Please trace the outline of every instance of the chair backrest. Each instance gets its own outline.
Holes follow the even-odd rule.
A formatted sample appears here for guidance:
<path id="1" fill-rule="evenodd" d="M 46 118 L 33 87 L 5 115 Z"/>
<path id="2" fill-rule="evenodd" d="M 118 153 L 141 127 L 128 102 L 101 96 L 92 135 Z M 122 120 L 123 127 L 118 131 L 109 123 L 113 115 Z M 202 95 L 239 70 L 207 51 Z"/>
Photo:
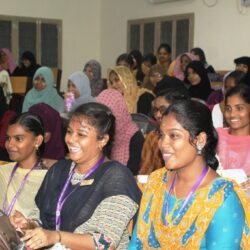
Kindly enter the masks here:
<path id="1" fill-rule="evenodd" d="M 151 131 L 158 128 L 158 126 L 156 122 L 151 118 L 143 114 L 139 113 L 132 113 L 131 116 L 132 116 L 132 120 L 136 123 L 138 127 L 142 132 L 143 134 L 147 134 Z"/>
<path id="2" fill-rule="evenodd" d="M 10 79 L 12 87 L 13 93 L 16 94 L 25 94 L 28 90 L 30 86 L 29 85 L 30 78 L 29 78 L 25 76 L 11 76 Z"/>
<path id="3" fill-rule="evenodd" d="M 62 74 L 62 70 L 57 68 L 53 68 L 53 66 L 51 69 L 54 75 L 55 83 L 56 85 L 55 86 L 58 91 L 59 92 L 60 92 L 61 78 Z"/>

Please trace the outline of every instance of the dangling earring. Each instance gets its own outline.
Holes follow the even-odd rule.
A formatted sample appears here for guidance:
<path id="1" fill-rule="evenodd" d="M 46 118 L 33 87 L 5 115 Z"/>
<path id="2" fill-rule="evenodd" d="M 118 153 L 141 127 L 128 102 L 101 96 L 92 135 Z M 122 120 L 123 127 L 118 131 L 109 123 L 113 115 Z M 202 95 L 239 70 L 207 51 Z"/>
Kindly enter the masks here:
<path id="1" fill-rule="evenodd" d="M 203 148 L 201 144 L 198 144 L 196 145 L 197 155 L 201 155 L 202 154 L 202 150 Z"/>
<path id="2" fill-rule="evenodd" d="M 37 152 L 39 148 L 39 145 L 37 144 L 35 146 Z"/>

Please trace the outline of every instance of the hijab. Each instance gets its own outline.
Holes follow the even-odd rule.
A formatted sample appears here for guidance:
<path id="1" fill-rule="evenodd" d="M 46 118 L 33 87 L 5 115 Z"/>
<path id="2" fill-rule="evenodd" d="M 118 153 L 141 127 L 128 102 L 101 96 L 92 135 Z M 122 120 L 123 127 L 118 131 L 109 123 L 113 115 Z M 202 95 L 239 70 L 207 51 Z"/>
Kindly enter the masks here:
<path id="1" fill-rule="evenodd" d="M 89 67 L 91 68 L 93 73 L 93 77 L 90 81 L 91 92 L 93 97 L 97 96 L 104 88 L 104 83 L 101 77 L 101 65 L 98 61 L 94 60 L 91 60 L 87 62 L 84 67 L 84 71 Z"/>
<path id="2" fill-rule="evenodd" d="M 136 80 L 133 74 L 129 68 L 125 66 L 115 66 L 110 69 L 108 73 L 108 79 L 112 72 L 115 72 L 118 76 L 121 82 L 122 82 L 123 90 L 123 96 L 127 105 L 127 106 L 129 113 L 136 113 L 137 111 L 137 103 L 140 96 L 146 92 L 147 92 L 153 95 L 153 93 L 149 90 L 145 88 L 142 88 L 138 87 Z M 110 85 L 109 88 L 111 88 Z"/>
<path id="3" fill-rule="evenodd" d="M 45 103 L 49 105 L 60 113 L 63 112 L 64 108 L 64 103 L 63 99 L 59 95 L 54 87 L 54 78 L 52 70 L 48 67 L 44 66 L 38 69 L 35 74 L 33 78 L 33 82 L 34 81 L 36 77 L 40 75 L 45 79 L 46 85 L 44 89 L 39 91 L 33 86 L 33 88 L 29 91 L 25 97 L 23 105 L 22 112 L 26 112 L 29 108 L 35 104 L 40 103 Z"/>
<path id="4" fill-rule="evenodd" d="M 178 56 L 175 61 L 174 70 L 174 77 L 175 77 L 181 80 L 182 81 L 184 80 L 185 76 L 185 72 L 182 71 L 181 66 L 181 60 L 182 56 L 186 55 L 191 61 L 196 60 L 197 60 L 197 56 L 194 55 L 190 53 L 186 52 L 187 53 L 184 53 Z"/>
<path id="5" fill-rule="evenodd" d="M 58 112 L 46 103 L 39 103 L 30 107 L 29 111 L 39 116 L 41 119 L 43 123 L 45 132 L 49 132 L 50 133 L 50 137 L 49 141 L 45 143 L 45 148 L 42 157 L 44 158 L 53 159 L 60 160 L 58 159 L 63 159 L 65 157 L 64 146 L 63 136 L 62 129 L 62 121 Z"/>
<path id="6" fill-rule="evenodd" d="M 129 147 L 131 139 L 138 130 L 138 128 L 134 122 L 133 122 L 124 99 L 122 95 L 116 90 L 108 89 L 103 91 L 97 96 L 96 101 L 107 106 L 111 109 L 113 114 L 115 117 L 115 134 L 111 152 L 111 159 L 116 160 L 125 165 L 127 164 L 129 157 Z"/>
<path id="7" fill-rule="evenodd" d="M 3 51 L 6 55 L 7 57 L 8 69 L 3 68 L 3 67 L 4 66 L 0 65 L 0 71 L 4 70 L 4 69 L 9 71 L 10 74 L 12 74 L 16 67 L 16 63 L 15 65 L 14 60 L 12 55 L 9 49 L 5 48 L 2 48 L 1 51 Z"/>
<path id="8" fill-rule="evenodd" d="M 248 66 L 248 72 L 246 74 L 246 80 L 248 85 L 250 85 L 250 57 L 246 56 L 244 56 L 234 59 L 234 63 L 237 65 L 238 64 L 244 64 Z"/>
<path id="9" fill-rule="evenodd" d="M 77 98 L 76 98 L 74 103 L 72 107 L 72 111 L 76 109 L 79 105 L 90 102 L 94 102 L 95 100 L 91 95 L 90 83 L 88 78 L 83 72 L 79 71 L 77 71 L 70 75 L 68 79 L 69 80 L 73 83 L 79 92 L 80 96 Z"/>
<path id="10" fill-rule="evenodd" d="M 4 95 L 6 99 L 6 103 L 9 104 L 11 99 L 11 95 L 13 91 L 12 88 L 12 86 L 8 72 L 6 70 L 2 70 L 0 73 L 0 84 L 3 84 L 2 88 Z"/>
<path id="11" fill-rule="evenodd" d="M 201 62 L 199 61 L 193 61 L 187 66 L 186 70 L 186 74 L 189 67 L 190 68 L 194 70 L 199 76 L 201 80 L 199 84 L 193 86 L 192 84 L 188 90 L 188 91 L 191 98 L 195 98 L 200 99 L 206 102 L 208 98 L 208 97 L 212 91 L 212 90 L 208 76 L 205 68 Z M 187 83 L 191 83 L 187 80 L 186 78 Z"/>

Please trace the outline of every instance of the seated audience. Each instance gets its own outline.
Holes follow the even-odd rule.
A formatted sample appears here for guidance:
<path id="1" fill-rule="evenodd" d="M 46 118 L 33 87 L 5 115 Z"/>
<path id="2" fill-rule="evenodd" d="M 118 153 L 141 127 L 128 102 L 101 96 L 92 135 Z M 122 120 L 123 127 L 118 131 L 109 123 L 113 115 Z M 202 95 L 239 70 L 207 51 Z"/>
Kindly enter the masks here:
<path id="1" fill-rule="evenodd" d="M 152 102 L 154 98 L 154 94 L 149 90 L 145 88 L 141 88 L 137 86 L 136 80 L 129 68 L 124 66 L 115 66 L 109 70 L 108 75 L 109 87 L 118 91 L 122 94 L 124 98 L 130 113 L 142 113 L 146 115 L 150 112 L 151 108 L 151 102 Z"/>
<path id="2" fill-rule="evenodd" d="M 206 102 L 208 97 L 211 93 L 213 91 L 211 87 L 209 79 L 206 71 L 204 67 L 200 61 L 193 61 L 187 66 L 186 71 L 186 77 L 185 82 L 189 84 L 190 85 L 188 91 L 191 98 L 194 98 L 204 102 L 205 103 Z"/>
<path id="3" fill-rule="evenodd" d="M 144 79 L 148 76 L 150 68 L 157 63 L 157 59 L 155 55 L 153 53 L 149 53 L 144 56 L 143 55 L 142 62 L 142 71 L 144 75 Z M 145 82 L 145 81 L 146 80 L 142 81 Z M 165 75 L 165 70 L 164 73 Z"/>
<path id="4" fill-rule="evenodd" d="M 44 166 L 40 157 L 40 150 L 42 150 L 43 142 L 44 129 L 41 121 L 38 117 L 31 113 L 23 113 L 12 118 L 8 126 L 5 145 L 9 155 L 9 159 L 14 161 L 0 167 L 0 208 L 8 215 L 14 214 L 14 210 L 18 210 L 26 216 L 33 216 L 33 213 L 36 208 L 34 199 L 37 192 L 47 171 L 44 170 Z"/>
<path id="5" fill-rule="evenodd" d="M 142 198 L 138 219 L 128 250 L 139 249 L 242 249 L 250 249 L 249 218 L 249 201 L 238 185 L 231 181 L 221 178 L 216 172 L 218 162 L 216 158 L 217 134 L 213 126 L 210 111 L 206 106 L 196 101 L 184 100 L 172 103 L 163 116 L 160 128 L 160 137 L 159 144 L 165 163 L 165 167 L 155 171 L 150 176 Z"/>
<path id="6" fill-rule="evenodd" d="M 191 49 L 191 53 L 195 55 L 200 62 L 202 63 L 206 70 L 207 74 L 211 74 L 210 73 L 214 74 L 215 72 L 214 68 L 213 67 L 213 66 L 208 64 L 206 58 L 204 51 L 201 48 L 197 47 L 196 47 Z"/>
<path id="7" fill-rule="evenodd" d="M 236 66 L 235 65 L 235 70 L 238 71 L 239 71 L 243 72 L 246 76 L 246 82 L 247 82 L 249 86 L 250 84 L 250 57 L 246 56 L 244 56 L 234 59 L 234 62 Z"/>
<path id="8" fill-rule="evenodd" d="M 12 86 L 10 79 L 9 74 L 6 70 L 2 70 L 1 72 L 0 70 L 0 87 L 3 91 L 4 97 L 5 95 L 6 103 L 9 104 L 12 97 L 12 91 L 13 93 Z M 0 104 L 1 106 L 1 102 Z"/>
<path id="9" fill-rule="evenodd" d="M 49 105 L 60 113 L 63 112 L 64 108 L 64 102 L 57 92 L 57 91 L 54 87 L 54 78 L 52 70 L 50 68 L 43 66 L 38 69 L 35 74 L 33 78 L 33 85 L 32 89 L 28 91 L 26 95 L 23 103 L 22 112 L 26 112 L 29 108 L 35 104 L 40 103 L 45 103 Z"/>
<path id="10" fill-rule="evenodd" d="M 141 157 L 141 161 L 139 174 L 143 175 L 147 175 L 156 170 L 164 166 L 164 162 L 159 147 L 158 148 L 159 133 L 158 129 L 152 131 L 146 136 L 142 151 Z M 187 90 L 173 87 L 166 90 L 166 91 L 157 96 L 154 101 L 153 110 L 153 115 L 159 125 L 160 125 L 163 114 L 170 104 L 171 105 L 175 100 L 187 99 L 189 98 Z"/>
<path id="11" fill-rule="evenodd" d="M 122 53 L 124 54 L 119 55 L 117 59 L 116 60 L 116 66 L 124 66 L 128 67 L 131 71 L 132 72 L 133 72 L 133 68 L 134 64 L 132 56 L 126 53 Z"/>
<path id="12" fill-rule="evenodd" d="M 80 106 L 74 111 L 70 120 L 65 140 L 69 149 L 69 154 L 70 160 L 66 160 L 58 161 L 53 167 L 49 169 L 42 185 L 39 190 L 35 200 L 39 210 L 39 214 L 35 218 L 40 219 L 40 226 L 27 231 L 22 239 L 28 248 L 37 249 L 54 246 L 55 249 L 126 249 L 129 242 L 129 237 L 127 229 L 128 224 L 135 214 L 138 208 L 141 194 L 137 186 L 134 178 L 129 169 L 115 161 L 109 160 L 106 156 L 109 152 L 109 148 L 112 143 L 112 139 L 115 125 L 114 123 L 115 119 L 110 110 L 104 105 L 97 103 L 88 103 Z M 27 227 L 27 218 L 17 212 L 11 219 L 12 223 L 17 227 L 22 228 Z"/>
<path id="13" fill-rule="evenodd" d="M 217 129 L 219 136 L 218 153 L 219 159 L 221 164 L 224 169 L 243 169 L 249 177 L 250 173 L 250 152 L 249 148 L 250 142 L 250 87 L 246 85 L 242 84 L 241 86 L 240 84 L 226 91 L 225 102 L 224 117 L 227 124 L 229 128 L 219 128 Z"/>
<path id="14" fill-rule="evenodd" d="M 166 74 L 171 63 L 171 52 L 172 52 L 171 48 L 168 44 L 164 43 L 160 44 L 157 50 L 157 55 L 158 63 L 163 69 L 165 73 Z"/>
<path id="15" fill-rule="evenodd" d="M 29 108 L 29 112 L 31 112 L 35 114 L 40 117 L 43 123 L 44 127 L 44 150 L 41 156 L 43 159 L 44 164 L 48 167 L 49 167 L 58 160 L 63 159 L 64 159 L 65 155 L 65 151 L 62 128 L 62 121 L 60 115 L 57 111 L 47 104 L 43 103 L 39 103 L 34 105 Z"/>
<path id="16" fill-rule="evenodd" d="M 128 167 L 134 175 L 137 175 L 138 173 L 140 162 L 140 157 L 144 141 L 144 138 L 142 133 L 133 121 L 127 107 L 124 99 L 122 95 L 116 90 L 109 89 L 101 92 L 99 96 L 96 99 L 97 102 L 105 105 L 109 107 L 115 117 L 115 131 L 114 140 L 112 146 L 111 155 L 111 159 L 119 162 Z"/>
<path id="17" fill-rule="evenodd" d="M 94 97 L 96 97 L 102 90 L 107 88 L 106 84 L 103 81 L 101 75 L 101 65 L 98 61 L 94 60 L 89 60 L 85 65 L 83 71 L 87 76 L 89 78 L 91 90 L 91 95 Z"/>
<path id="18" fill-rule="evenodd" d="M 212 115 L 213 123 L 215 128 L 227 126 L 224 120 L 223 115 L 225 107 L 225 104 L 224 97 L 227 91 L 231 88 L 241 83 L 244 83 L 245 79 L 245 75 L 243 72 L 239 71 L 232 71 L 225 75 L 223 82 L 224 84 L 222 89 L 220 90 L 215 91 L 210 94 L 210 101 L 211 101 L 213 93 L 216 92 L 220 91 L 222 96 L 222 100 L 219 103 L 215 104 L 212 110 Z"/>
<path id="19" fill-rule="evenodd" d="M 87 76 L 83 72 L 77 71 L 70 75 L 68 79 L 67 90 L 65 94 L 65 110 L 66 112 L 73 111 L 80 105 L 85 103 L 92 102 L 95 100 L 92 96 L 91 93 L 90 82 Z"/>
<path id="20" fill-rule="evenodd" d="M 22 54 L 21 59 L 20 66 L 16 67 L 12 75 L 15 76 L 26 76 L 32 78 L 33 78 L 34 75 L 36 71 L 40 66 L 40 65 L 36 63 L 36 59 L 33 53 L 29 51 L 26 51 Z"/>
<path id="21" fill-rule="evenodd" d="M 12 74 L 14 71 L 16 67 L 16 63 L 15 65 L 13 57 L 9 49 L 7 48 L 2 48 L 0 51 L 0 71 L 5 70 L 10 74 L 8 75 L 12 75 Z"/>
<path id="22" fill-rule="evenodd" d="M 139 86 L 141 86 L 143 82 L 144 76 L 144 74 L 142 70 L 142 55 L 140 51 L 138 50 L 133 50 L 128 54 L 132 57 L 133 61 L 133 73 L 136 79 L 138 87 Z"/>

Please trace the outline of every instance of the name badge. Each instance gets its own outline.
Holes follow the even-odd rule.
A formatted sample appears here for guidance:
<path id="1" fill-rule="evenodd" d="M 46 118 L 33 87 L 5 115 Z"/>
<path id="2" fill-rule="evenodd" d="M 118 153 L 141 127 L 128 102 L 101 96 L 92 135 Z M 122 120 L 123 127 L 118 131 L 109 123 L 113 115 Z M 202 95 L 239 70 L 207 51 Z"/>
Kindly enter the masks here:
<path id="1" fill-rule="evenodd" d="M 86 186 L 91 185 L 94 181 L 94 179 L 87 179 L 89 180 L 85 180 L 81 181 L 80 186 Z"/>

